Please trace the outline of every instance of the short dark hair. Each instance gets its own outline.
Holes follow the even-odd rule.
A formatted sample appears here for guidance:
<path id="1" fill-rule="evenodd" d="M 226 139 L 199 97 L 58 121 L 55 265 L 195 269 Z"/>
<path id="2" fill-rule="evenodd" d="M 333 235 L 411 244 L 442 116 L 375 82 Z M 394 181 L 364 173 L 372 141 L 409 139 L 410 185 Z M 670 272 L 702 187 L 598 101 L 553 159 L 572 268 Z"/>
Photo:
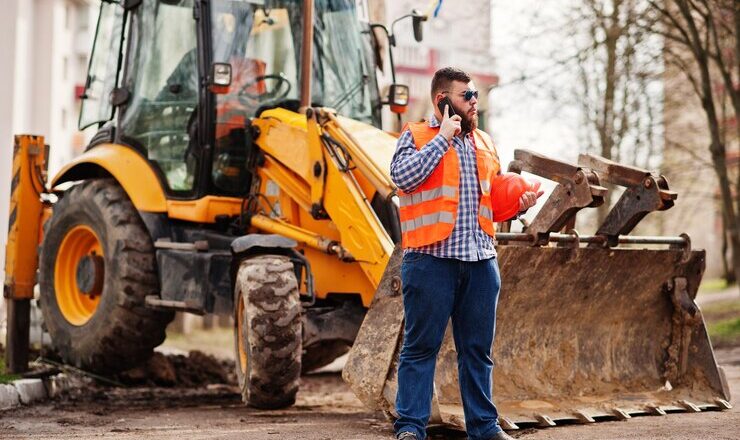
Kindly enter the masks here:
<path id="1" fill-rule="evenodd" d="M 459 81 L 464 83 L 468 83 L 471 81 L 471 77 L 467 73 L 460 69 L 453 67 L 443 67 L 435 72 L 431 84 L 431 96 L 434 100 L 435 95 L 440 92 L 449 89 L 450 85 L 453 81 Z"/>

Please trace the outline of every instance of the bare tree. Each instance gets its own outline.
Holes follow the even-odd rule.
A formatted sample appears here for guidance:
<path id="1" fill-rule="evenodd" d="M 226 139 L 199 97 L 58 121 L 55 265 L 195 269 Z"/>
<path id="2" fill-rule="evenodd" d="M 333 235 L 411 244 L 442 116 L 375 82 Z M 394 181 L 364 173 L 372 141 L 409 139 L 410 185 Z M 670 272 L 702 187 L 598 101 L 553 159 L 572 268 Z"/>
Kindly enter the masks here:
<path id="1" fill-rule="evenodd" d="M 579 0 L 573 13 L 581 25 L 574 29 L 576 42 L 588 43 L 576 63 L 580 81 L 576 83 L 576 96 L 582 103 L 588 149 L 606 158 L 646 168 L 652 167 L 659 152 L 656 139 L 659 128 L 661 109 L 661 99 L 656 99 L 657 85 L 660 79 L 659 44 L 639 24 L 647 19 L 647 3 L 640 0 Z M 607 196 L 607 200 L 598 210 L 598 221 L 602 221 L 609 212 L 611 199 Z"/>
<path id="2" fill-rule="evenodd" d="M 736 0 L 648 0 L 650 11 L 641 27 L 665 38 L 664 54 L 666 63 L 681 72 L 700 101 L 705 116 L 706 127 L 709 134 L 708 145 L 712 165 L 718 179 L 723 221 L 725 247 L 730 249 L 734 277 L 729 274 L 728 281 L 737 280 L 740 275 L 740 200 L 740 162 L 737 169 L 731 170 L 728 164 L 728 136 L 734 137 L 736 141 L 740 140 L 740 126 L 737 121 L 740 110 L 740 5 Z M 734 131 L 732 125 L 727 121 L 734 121 Z"/>
<path id="3" fill-rule="evenodd" d="M 518 80 L 524 83 L 537 93 L 547 92 L 547 98 L 553 101 L 558 108 L 569 107 L 577 110 L 577 134 L 580 152 L 594 153 L 613 160 L 650 169 L 660 164 L 661 145 L 662 103 L 661 71 L 662 67 L 660 39 L 637 24 L 647 21 L 648 5 L 645 0 L 572 0 L 565 3 L 553 14 L 533 14 L 532 24 L 521 39 L 525 48 L 527 40 L 558 41 L 558 45 L 550 44 L 550 52 L 543 56 L 541 49 L 535 44 L 530 53 L 523 53 L 525 59 L 547 58 L 551 63 L 537 70 L 524 67 Z M 610 197 L 597 211 L 597 222 L 603 221 L 611 206 Z"/>

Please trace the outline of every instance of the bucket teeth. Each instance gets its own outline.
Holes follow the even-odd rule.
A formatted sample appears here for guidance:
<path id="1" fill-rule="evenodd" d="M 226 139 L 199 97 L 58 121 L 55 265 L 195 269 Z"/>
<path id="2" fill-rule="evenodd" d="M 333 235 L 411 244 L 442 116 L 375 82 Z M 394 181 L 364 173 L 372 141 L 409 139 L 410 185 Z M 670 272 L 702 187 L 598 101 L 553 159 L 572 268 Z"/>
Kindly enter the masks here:
<path id="1" fill-rule="evenodd" d="M 655 415 L 662 416 L 666 415 L 666 411 L 656 405 L 650 404 L 645 406 L 647 407 L 646 408 L 650 414 Z"/>
<path id="2" fill-rule="evenodd" d="M 687 400 L 680 400 L 678 403 L 689 412 L 694 412 L 696 413 L 701 412 L 701 409 L 695 404 Z"/>
<path id="3" fill-rule="evenodd" d="M 579 423 L 585 424 L 594 423 L 595 423 L 595 419 L 585 412 L 586 411 L 579 410 L 574 413 Z"/>
<path id="4" fill-rule="evenodd" d="M 505 417 L 501 416 L 499 416 L 498 420 L 500 425 L 503 429 L 508 431 L 513 430 L 518 430 L 519 426 L 509 419 Z"/>
<path id="5" fill-rule="evenodd" d="M 717 406 L 722 410 L 727 410 L 732 409 L 732 405 L 726 400 L 719 398 L 715 398 L 714 401 Z"/>
<path id="6" fill-rule="evenodd" d="M 556 426 L 555 422 L 547 415 L 543 414 L 537 414 L 536 413 L 535 418 L 537 421 L 539 426 L 543 428 L 548 427 L 552 427 Z"/>
<path id="7" fill-rule="evenodd" d="M 612 414 L 617 418 L 620 420 L 626 420 L 631 418 L 631 416 L 628 412 L 623 409 L 619 408 L 615 408 L 613 409 L 612 410 Z"/>

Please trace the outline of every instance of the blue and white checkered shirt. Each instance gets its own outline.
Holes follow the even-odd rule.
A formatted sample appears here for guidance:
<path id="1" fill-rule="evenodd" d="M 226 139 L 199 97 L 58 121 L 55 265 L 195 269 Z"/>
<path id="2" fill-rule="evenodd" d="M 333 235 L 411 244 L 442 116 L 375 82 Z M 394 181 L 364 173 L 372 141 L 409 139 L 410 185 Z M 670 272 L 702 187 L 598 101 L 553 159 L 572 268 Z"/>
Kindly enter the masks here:
<path id="1" fill-rule="evenodd" d="M 495 257 L 494 239 L 481 229 L 478 218 L 480 195 L 475 148 L 472 133 L 468 133 L 464 138 L 455 136 L 452 143 L 460 160 L 459 204 L 455 224 L 449 237 L 433 244 L 407 250 L 428 254 L 444 258 L 453 258 L 466 261 L 477 261 Z M 417 151 L 411 131 L 406 129 L 401 135 L 397 143 L 397 148 L 391 163 L 391 178 L 398 188 L 405 192 L 412 192 L 430 176 L 449 147 L 449 143 L 440 133 L 423 148 Z M 441 125 L 433 115 L 429 121 L 429 126 L 434 128 Z"/>

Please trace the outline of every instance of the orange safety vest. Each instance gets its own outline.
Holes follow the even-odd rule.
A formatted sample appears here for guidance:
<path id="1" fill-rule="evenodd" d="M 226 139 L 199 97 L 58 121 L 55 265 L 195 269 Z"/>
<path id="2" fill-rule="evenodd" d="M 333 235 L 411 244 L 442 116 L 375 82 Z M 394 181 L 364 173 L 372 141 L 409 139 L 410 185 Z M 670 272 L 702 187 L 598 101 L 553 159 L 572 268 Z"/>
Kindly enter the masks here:
<path id="1" fill-rule="evenodd" d="M 403 248 L 415 248 L 431 244 L 445 239 L 450 236 L 456 220 L 459 201 L 459 158 L 452 144 L 431 174 L 415 191 L 408 193 L 399 190 L 402 242 Z M 478 217 L 481 229 L 491 236 L 495 236 L 495 227 L 491 199 L 491 181 L 499 173 L 500 167 L 497 153 L 489 136 L 481 130 L 475 130 L 473 138 L 476 151 L 476 158 L 480 192 L 480 202 Z M 439 133 L 439 127 L 432 128 L 425 122 L 407 124 L 405 128 L 411 131 L 417 150 L 421 150 L 426 145 Z"/>

